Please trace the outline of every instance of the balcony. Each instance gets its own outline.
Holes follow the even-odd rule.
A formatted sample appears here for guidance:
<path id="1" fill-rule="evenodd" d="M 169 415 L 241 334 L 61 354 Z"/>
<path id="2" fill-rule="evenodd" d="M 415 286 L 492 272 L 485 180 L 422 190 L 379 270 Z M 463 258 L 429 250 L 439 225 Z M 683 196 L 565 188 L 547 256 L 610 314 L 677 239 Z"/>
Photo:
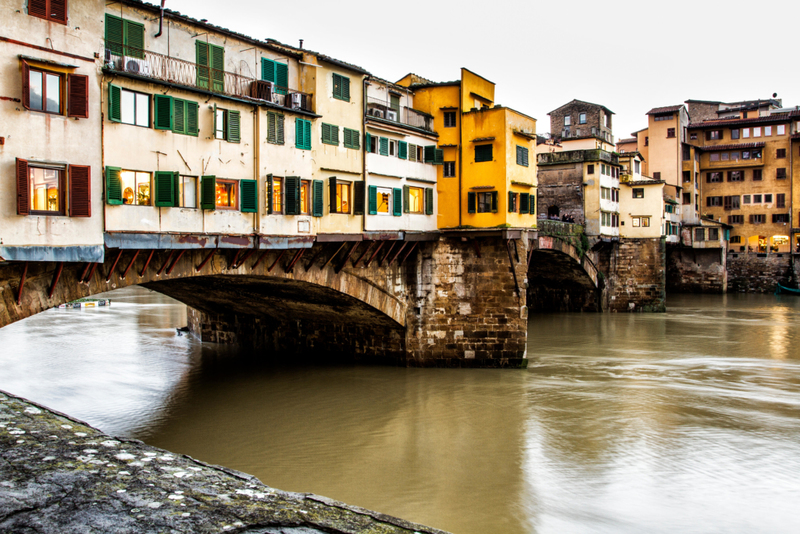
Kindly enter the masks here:
<path id="1" fill-rule="evenodd" d="M 214 69 L 183 60 L 144 50 L 137 49 L 127 46 L 123 49 L 118 43 L 106 43 L 104 71 L 123 73 L 177 85 L 192 89 L 198 89 L 232 97 L 248 100 L 258 103 L 268 102 L 289 109 L 313 112 L 312 95 L 264 81 L 234 73 Z"/>
<path id="2" fill-rule="evenodd" d="M 369 97 L 367 104 L 367 114 L 368 116 L 400 123 L 409 126 L 428 131 L 433 132 L 433 117 L 427 114 L 405 106 L 400 106 L 399 109 L 391 107 L 389 103 L 380 99 Z"/>

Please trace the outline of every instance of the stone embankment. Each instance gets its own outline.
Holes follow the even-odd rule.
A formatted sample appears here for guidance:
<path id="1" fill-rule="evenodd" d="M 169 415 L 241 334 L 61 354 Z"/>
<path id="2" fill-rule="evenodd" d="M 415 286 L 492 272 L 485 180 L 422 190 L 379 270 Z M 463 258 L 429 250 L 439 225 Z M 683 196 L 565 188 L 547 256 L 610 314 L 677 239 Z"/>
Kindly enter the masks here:
<path id="1" fill-rule="evenodd" d="M 373 534 L 447 534 L 442 531 L 426 527 L 315 495 L 284 492 L 264 485 L 255 477 L 148 446 L 140 441 L 111 437 L 84 423 L 25 400 L 0 391 L 0 533 L 59 533 L 199 533 L 240 532 L 264 534 L 368 533 Z"/>

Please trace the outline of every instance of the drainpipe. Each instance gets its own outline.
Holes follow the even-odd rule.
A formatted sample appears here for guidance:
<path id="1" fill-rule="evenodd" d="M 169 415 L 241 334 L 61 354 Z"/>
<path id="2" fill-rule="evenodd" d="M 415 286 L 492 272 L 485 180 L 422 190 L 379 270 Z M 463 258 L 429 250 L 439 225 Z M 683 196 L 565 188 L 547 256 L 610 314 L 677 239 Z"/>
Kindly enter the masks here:
<path id="1" fill-rule="evenodd" d="M 366 225 L 367 215 L 369 211 L 368 201 L 369 197 L 368 190 L 368 186 L 366 182 L 367 174 L 366 161 L 366 157 L 368 146 L 362 146 L 362 178 L 364 181 L 364 190 L 365 198 L 364 213 L 362 216 L 362 231 L 366 233 Z M 363 132 L 366 133 L 367 126 L 366 122 L 367 112 L 367 87 L 368 83 L 367 76 L 362 77 L 362 120 Z M 365 145 L 366 139 L 366 134 L 362 138 Z"/>
<path id="2" fill-rule="evenodd" d="M 462 226 L 462 184 L 463 162 L 463 149 L 462 145 L 463 137 L 463 113 L 461 109 L 461 93 L 459 90 L 459 110 L 462 114 L 459 120 L 459 124 L 458 133 L 459 137 L 458 146 L 458 159 L 459 163 L 458 180 L 458 227 Z"/>
<path id="3" fill-rule="evenodd" d="M 260 120 L 259 107 L 256 103 L 254 106 L 254 124 L 253 129 L 254 139 L 253 144 L 254 158 L 254 178 L 257 184 L 257 191 L 260 191 L 260 187 L 261 183 L 260 178 Z M 257 236 L 260 232 L 260 226 L 261 212 L 258 207 L 260 203 L 256 202 L 257 209 L 256 210 L 254 220 L 254 231 Z M 264 197 L 259 196 L 259 200 Z M 257 247 L 257 243 L 253 244 Z"/>
<path id="4" fill-rule="evenodd" d="M 164 8 L 166 0 L 161 0 L 160 14 L 159 23 L 159 30 L 157 34 L 155 36 L 156 38 L 162 35 L 163 21 L 164 12 Z"/>

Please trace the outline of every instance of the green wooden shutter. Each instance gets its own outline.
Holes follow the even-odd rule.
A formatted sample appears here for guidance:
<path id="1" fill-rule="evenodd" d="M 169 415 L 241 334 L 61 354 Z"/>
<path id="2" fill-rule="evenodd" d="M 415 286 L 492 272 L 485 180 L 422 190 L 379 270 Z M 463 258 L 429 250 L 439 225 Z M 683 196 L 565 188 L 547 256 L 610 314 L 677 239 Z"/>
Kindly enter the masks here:
<path id="1" fill-rule="evenodd" d="M 408 153 L 408 143 L 404 141 L 399 141 L 399 146 L 398 155 L 400 159 L 407 159 Z"/>
<path id="2" fill-rule="evenodd" d="M 535 196 L 534 194 L 530 194 L 529 205 L 529 213 L 531 214 L 536 214 Z"/>
<path id="3" fill-rule="evenodd" d="M 275 69 L 275 62 L 269 59 L 262 58 L 261 63 L 262 68 L 261 71 L 261 79 L 265 81 L 276 82 Z"/>
<path id="4" fill-rule="evenodd" d="M 339 137 L 339 127 L 335 125 L 331 125 L 331 141 L 333 145 L 339 146 L 340 142 Z"/>
<path id="5" fill-rule="evenodd" d="M 528 213 L 529 211 L 529 202 L 530 198 L 528 193 L 521 193 L 520 196 L 520 213 Z"/>
<path id="6" fill-rule="evenodd" d="M 332 127 L 330 124 L 322 123 L 321 127 L 322 133 L 322 142 L 327 144 L 331 144 L 331 131 Z"/>
<path id="7" fill-rule="evenodd" d="M 173 129 L 174 114 L 174 101 L 173 97 L 164 95 L 156 94 L 154 97 L 154 129 L 171 130 Z"/>
<path id="8" fill-rule="evenodd" d="M 365 207 L 365 181 L 357 181 L 353 183 L 353 215 L 364 215 Z"/>
<path id="9" fill-rule="evenodd" d="M 312 188 L 313 188 L 313 199 L 312 215 L 315 217 L 322 217 L 323 213 L 324 199 L 324 184 L 322 180 L 313 180 Z"/>
<path id="10" fill-rule="evenodd" d="M 216 206 L 216 191 L 215 176 L 202 176 L 201 187 L 201 209 L 206 210 L 215 210 Z"/>
<path id="11" fill-rule="evenodd" d="M 498 193 L 497 191 L 493 191 L 492 193 L 491 191 L 491 209 L 493 213 L 497 213 L 498 209 Z"/>
<path id="12" fill-rule="evenodd" d="M 474 147 L 475 153 L 475 162 L 485 162 L 493 160 L 492 145 L 479 145 Z"/>
<path id="13" fill-rule="evenodd" d="M 434 206 L 434 197 L 432 188 L 425 188 L 425 213 L 428 215 L 432 215 Z"/>
<path id="14" fill-rule="evenodd" d="M 285 209 L 284 213 L 288 215 L 296 215 L 300 214 L 300 202 L 301 184 L 300 177 L 292 176 L 284 178 Z"/>
<path id="15" fill-rule="evenodd" d="M 329 177 L 329 209 L 330 213 L 336 213 L 337 211 L 336 203 L 337 191 L 337 181 L 336 177 Z"/>
<path id="16" fill-rule="evenodd" d="M 209 44 L 211 75 L 213 81 L 212 86 L 212 90 L 216 92 L 224 92 L 224 48 L 219 46 Z"/>
<path id="17" fill-rule="evenodd" d="M 273 175 L 268 173 L 266 181 L 266 206 L 267 214 L 273 214 Z"/>
<path id="18" fill-rule="evenodd" d="M 345 147 L 351 147 L 352 145 L 352 130 L 348 129 L 347 127 L 343 128 L 343 143 Z"/>
<path id="19" fill-rule="evenodd" d="M 270 143 L 277 144 L 277 118 L 276 114 L 271 112 L 267 112 L 267 142 Z"/>
<path id="20" fill-rule="evenodd" d="M 277 92 L 280 94 L 287 94 L 288 84 L 288 65 L 281 63 L 275 63 L 275 82 L 277 86 Z"/>
<path id="21" fill-rule="evenodd" d="M 209 87 L 209 77 L 210 79 L 209 66 L 210 61 L 209 54 L 209 47 L 208 43 L 201 41 L 196 41 L 196 55 L 197 85 L 198 87 L 208 89 Z"/>
<path id="22" fill-rule="evenodd" d="M 360 131 L 358 130 L 350 130 L 351 134 L 351 148 L 358 149 L 360 149 Z"/>
<path id="23" fill-rule="evenodd" d="M 276 143 L 281 145 L 285 143 L 284 128 L 284 122 L 285 118 L 283 114 L 278 114 L 276 118 Z"/>
<path id="24" fill-rule="evenodd" d="M 125 55 L 128 56 L 138 58 L 144 58 L 144 25 L 125 19 L 123 20 Z"/>
<path id="25" fill-rule="evenodd" d="M 474 192 L 468 192 L 468 213 L 476 213 L 476 193 Z"/>
<path id="26" fill-rule="evenodd" d="M 296 148 L 304 148 L 304 120 L 296 117 L 295 125 L 296 141 L 295 139 L 296 144 Z"/>
<path id="27" fill-rule="evenodd" d="M 199 104 L 195 102 L 183 101 L 185 102 L 186 120 L 186 134 L 196 136 L 199 134 L 199 123 L 198 118 L 199 108 Z"/>
<path id="28" fill-rule="evenodd" d="M 424 163 L 434 163 L 435 159 L 435 155 L 436 147 L 435 145 L 424 146 Z"/>
<path id="29" fill-rule="evenodd" d="M 196 208 L 196 205 L 192 206 L 183 206 L 180 197 L 180 191 L 181 181 L 179 172 L 172 172 L 173 177 L 174 203 L 174 207 L 185 207 Z M 196 184 L 196 179 L 192 178 L 195 182 Z"/>
<path id="30" fill-rule="evenodd" d="M 113 122 L 121 122 L 121 87 L 109 83 L 108 88 L 108 112 L 109 120 Z"/>
<path id="31" fill-rule="evenodd" d="M 240 208 L 241 212 L 252 213 L 256 213 L 258 204 L 258 186 L 256 180 L 242 179 L 240 182 L 240 195 L 241 201 Z"/>
<path id="32" fill-rule="evenodd" d="M 123 44 L 124 40 L 123 31 L 123 19 L 114 15 L 106 14 L 105 17 L 105 35 L 106 47 L 113 55 L 123 55 Z"/>
<path id="33" fill-rule="evenodd" d="M 240 142 L 240 111 L 228 111 L 228 130 L 226 135 L 227 141 L 236 143 Z"/>
<path id="34" fill-rule="evenodd" d="M 441 149 L 436 148 L 434 151 L 434 159 L 433 163 L 436 165 L 442 165 L 443 163 L 443 150 Z"/>
<path id="35" fill-rule="evenodd" d="M 371 135 L 369 132 L 365 132 L 365 149 L 368 153 L 370 151 L 371 143 Z"/>
<path id="36" fill-rule="evenodd" d="M 393 216 L 401 216 L 403 212 L 403 189 L 399 188 L 393 188 L 393 195 L 392 193 L 393 201 Z"/>
<path id="37" fill-rule="evenodd" d="M 388 138 L 380 137 L 379 140 L 380 149 L 379 150 L 380 155 L 387 156 L 388 156 L 388 148 L 389 142 Z"/>
<path id="38" fill-rule="evenodd" d="M 507 201 L 508 207 L 508 212 L 510 213 L 515 212 L 514 205 L 514 197 L 515 193 L 510 191 L 508 193 L 508 203 Z"/>
<path id="39" fill-rule="evenodd" d="M 174 173 L 159 171 L 155 173 L 155 207 L 172 207 L 176 205 L 174 182 Z"/>
<path id="40" fill-rule="evenodd" d="M 186 125 L 186 107 L 187 101 L 180 99 L 174 99 L 173 120 L 173 132 L 181 134 L 187 134 Z"/>
<path id="41" fill-rule="evenodd" d="M 368 191 L 368 213 L 371 215 L 377 215 L 377 186 L 369 186 Z"/>
<path id="42" fill-rule="evenodd" d="M 311 121 L 304 121 L 304 148 L 310 150 L 312 146 L 311 135 Z"/>
<path id="43" fill-rule="evenodd" d="M 350 82 L 349 78 L 345 77 L 341 77 L 342 83 L 342 99 L 349 102 L 350 100 Z"/>
<path id="44" fill-rule="evenodd" d="M 408 185 L 404 185 L 403 188 L 403 212 L 405 213 L 409 213 L 410 195 L 410 188 Z"/>
<path id="45" fill-rule="evenodd" d="M 119 205 L 123 204 L 122 191 L 122 186 L 120 174 L 121 172 L 121 168 L 106 166 L 106 203 L 112 205 Z"/>

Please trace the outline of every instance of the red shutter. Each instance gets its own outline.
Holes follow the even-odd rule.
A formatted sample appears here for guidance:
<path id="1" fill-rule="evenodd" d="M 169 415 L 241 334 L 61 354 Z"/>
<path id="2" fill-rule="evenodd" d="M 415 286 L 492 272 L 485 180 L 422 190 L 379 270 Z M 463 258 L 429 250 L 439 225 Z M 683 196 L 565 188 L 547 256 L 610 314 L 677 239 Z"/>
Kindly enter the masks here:
<path id="1" fill-rule="evenodd" d="M 88 93 L 89 89 L 88 84 L 88 76 L 82 75 L 70 74 L 68 77 L 68 117 L 89 118 L 89 114 Z"/>
<path id="2" fill-rule="evenodd" d="M 28 161 L 17 158 L 16 163 L 17 193 L 17 215 L 30 215 L 30 195 L 28 171 Z"/>
<path id="3" fill-rule="evenodd" d="M 28 0 L 28 11 L 29 15 L 30 15 L 46 19 L 48 14 L 47 5 L 47 0 Z"/>
<path id="4" fill-rule="evenodd" d="M 22 103 L 24 108 L 30 110 L 30 68 L 27 62 L 22 61 L 22 78 L 23 82 L 22 89 Z"/>
<path id="5" fill-rule="evenodd" d="M 66 24 L 67 22 L 67 0 L 49 0 L 50 7 L 48 15 L 50 20 L 61 23 Z"/>
<path id="6" fill-rule="evenodd" d="M 69 165 L 69 217 L 91 217 L 91 191 L 90 166 Z"/>

